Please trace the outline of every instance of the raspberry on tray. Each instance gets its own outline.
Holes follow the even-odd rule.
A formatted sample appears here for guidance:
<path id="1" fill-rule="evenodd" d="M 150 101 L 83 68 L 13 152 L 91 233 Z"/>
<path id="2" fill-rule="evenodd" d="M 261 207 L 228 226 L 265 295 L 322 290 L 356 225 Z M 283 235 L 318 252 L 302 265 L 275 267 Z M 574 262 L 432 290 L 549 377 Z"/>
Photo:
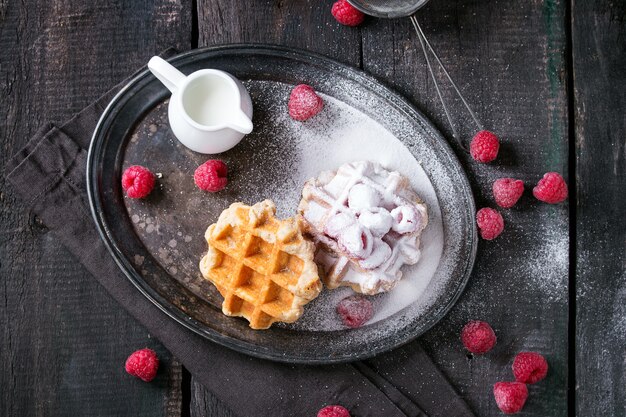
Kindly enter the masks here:
<path id="1" fill-rule="evenodd" d="M 373 315 L 373 307 L 370 300 L 363 296 L 358 295 L 354 295 L 345 298 L 338 303 L 337 308 L 337 312 L 345 325 L 352 328 L 356 328 L 360 327 L 368 321 L 370 320 Z"/>
<path id="2" fill-rule="evenodd" d="M 126 194 L 129 198 L 138 199 L 143 198 L 150 194 L 155 184 L 155 176 L 148 168 L 138 165 L 134 165 L 127 168 L 122 175 L 122 187 Z"/>
<path id="3" fill-rule="evenodd" d="M 295 120 L 300 121 L 304 121 L 309 119 L 319 113 L 323 109 L 324 103 L 322 99 L 311 86 L 304 84 L 295 86 L 291 93 L 288 104 L 289 115 Z"/>
<path id="4" fill-rule="evenodd" d="M 201 190 L 212 192 L 217 192 L 223 189 L 227 184 L 227 166 L 222 160 L 208 160 L 197 168 L 194 173 L 194 182 Z"/>

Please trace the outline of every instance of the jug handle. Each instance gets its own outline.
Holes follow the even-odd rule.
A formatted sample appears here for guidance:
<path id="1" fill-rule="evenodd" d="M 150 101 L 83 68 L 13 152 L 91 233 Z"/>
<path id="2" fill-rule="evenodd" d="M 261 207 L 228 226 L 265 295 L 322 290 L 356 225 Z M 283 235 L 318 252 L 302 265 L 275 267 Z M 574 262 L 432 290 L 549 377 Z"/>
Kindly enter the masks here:
<path id="1" fill-rule="evenodd" d="M 173 94 L 186 78 L 186 76 L 169 63 L 160 57 L 154 55 L 148 63 L 148 68 Z"/>

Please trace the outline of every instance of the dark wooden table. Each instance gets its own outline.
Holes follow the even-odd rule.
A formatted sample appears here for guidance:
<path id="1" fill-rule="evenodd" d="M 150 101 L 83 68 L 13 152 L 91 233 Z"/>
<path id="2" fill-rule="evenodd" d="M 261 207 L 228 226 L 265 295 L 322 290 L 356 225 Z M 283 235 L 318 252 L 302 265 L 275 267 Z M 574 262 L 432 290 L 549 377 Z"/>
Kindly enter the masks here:
<path id="1" fill-rule="evenodd" d="M 560 171 L 570 179 L 569 203 L 553 206 L 536 203 L 528 191 L 518 207 L 505 213 L 507 228 L 501 239 L 480 243 L 476 267 L 468 289 L 448 316 L 422 338 L 423 344 L 478 416 L 499 416 L 490 388 L 495 381 L 511 379 L 510 364 L 517 350 L 538 350 L 546 355 L 552 368 L 547 379 L 533 388 L 523 416 L 626 416 L 626 200 L 624 196 L 626 164 L 626 33 L 624 0 L 526 0 L 434 0 L 418 14 L 425 31 L 487 127 L 499 133 L 504 143 L 498 165 L 476 165 L 461 153 L 479 205 L 491 204 L 490 185 L 499 176 L 523 178 L 529 187 L 547 171 Z M 359 28 L 341 27 L 330 15 L 331 0 L 120 0 L 116 1 L 2 0 L 0 4 L 0 167 L 16 152 L 45 120 L 62 122 L 170 45 L 182 51 L 197 47 L 237 42 L 262 42 L 292 46 L 318 52 L 365 70 L 407 97 L 451 137 L 408 19 L 390 21 L 369 19 Z M 233 416 L 155 340 L 119 307 L 31 213 L 26 212 L 4 179 L 0 177 L 0 416 Z M 477 317 L 493 324 L 500 340 L 497 349 L 485 358 L 466 356 L 457 338 L 462 324 Z M 123 363 L 129 352 L 146 345 L 156 349 L 165 364 L 156 382 L 146 384 L 124 375 Z M 472 133 L 468 119 L 460 117 L 460 128 L 466 137 Z M 451 89 L 446 87 L 443 95 L 454 101 Z"/>

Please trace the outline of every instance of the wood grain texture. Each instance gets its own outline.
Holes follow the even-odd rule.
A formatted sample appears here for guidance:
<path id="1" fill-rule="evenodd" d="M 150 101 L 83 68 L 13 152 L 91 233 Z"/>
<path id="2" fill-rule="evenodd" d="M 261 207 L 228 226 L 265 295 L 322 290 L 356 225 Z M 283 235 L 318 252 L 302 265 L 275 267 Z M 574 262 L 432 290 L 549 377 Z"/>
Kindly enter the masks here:
<path id="1" fill-rule="evenodd" d="M 573 5 L 573 61 L 574 73 L 577 201 L 576 328 L 576 413 L 580 416 L 591 415 L 601 417 L 626 415 L 626 223 L 623 218 L 626 211 L 626 93 L 626 56 L 624 47 L 626 7 L 626 1 L 595 0 L 591 1 L 575 1 Z"/>
<path id="2" fill-rule="evenodd" d="M 468 289 L 452 312 L 422 339 L 424 346 L 479 416 L 499 416 L 490 390 L 493 382 L 512 379 L 510 364 L 517 350 L 535 350 L 546 354 L 552 368 L 546 381 L 531 387 L 525 416 L 566 416 L 567 361 L 568 277 L 568 205 L 539 205 L 530 194 L 531 186 L 547 171 L 567 172 L 568 141 L 565 0 L 536 0 L 521 2 L 445 0 L 432 2 L 417 15 L 426 33 L 487 128 L 499 133 L 504 143 L 497 164 L 476 165 L 459 148 L 455 149 L 468 171 L 479 206 L 493 204 L 489 186 L 496 177 L 513 176 L 524 180 L 528 188 L 518 207 L 504 211 L 507 230 L 496 242 L 481 242 L 476 268 Z M 0 352 L 0 415 L 179 415 L 182 398 L 180 365 L 118 307 L 34 217 L 25 212 L 0 175 L 0 326 L 3 343 Z M 624 0 L 573 1 L 573 29 L 576 151 L 577 355 L 576 413 L 581 416 L 626 416 L 624 360 L 626 341 L 626 251 L 623 192 L 625 151 Z M 191 1 L 145 0 L 95 4 L 79 1 L 0 1 L 0 137 L 0 167 L 20 147 L 44 120 L 63 121 L 164 48 L 172 45 L 184 51 L 191 43 Z M 389 21 L 369 19 L 359 28 L 340 27 L 329 13 L 332 0 L 257 0 L 243 3 L 223 0 L 197 0 L 199 46 L 239 42 L 274 43 L 308 49 L 365 69 L 406 96 L 451 137 L 408 19 Z M 458 341 L 459 330 L 468 319 L 490 320 L 500 339 L 495 351 L 483 357 L 465 356 Z M 121 366 L 128 352 L 146 345 L 157 349 L 166 366 L 154 385 L 127 378 Z M 189 414 L 232 417 L 232 413 L 192 379 Z M 445 82 L 444 91 L 466 141 L 475 129 Z"/>
<path id="3" fill-rule="evenodd" d="M 567 115 L 565 5 L 562 1 L 547 0 L 528 2 L 481 1 L 477 2 L 455 1 L 430 2 L 417 16 L 426 34 L 487 129 L 495 131 L 500 137 L 502 144 L 499 157 L 494 163 L 485 165 L 473 162 L 468 154 L 456 148 L 472 184 L 478 207 L 495 207 L 491 191 L 493 180 L 503 177 L 512 177 L 524 180 L 527 191 L 515 208 L 501 211 L 506 224 L 504 233 L 494 241 L 480 241 L 475 268 L 467 289 L 451 313 L 420 340 L 478 416 L 500 416 L 492 395 L 492 383 L 514 379 L 510 367 L 516 353 L 525 350 L 538 351 L 546 356 L 550 364 L 550 373 L 545 381 L 530 387 L 530 396 L 523 415 L 536 416 L 567 416 L 568 342 L 568 204 L 549 206 L 532 198 L 531 188 L 547 170 L 568 174 L 568 119 Z M 363 29 L 363 67 L 403 93 L 428 115 L 450 138 L 451 134 L 428 73 L 421 50 L 415 48 L 418 42 L 409 20 L 370 20 Z M 470 319 L 482 319 L 491 323 L 498 337 L 498 344 L 492 352 L 480 357 L 466 356 L 459 342 L 459 333 L 463 325 Z M 441 83 L 446 101 L 450 103 L 466 144 L 477 131 L 447 82 Z M 440 71 L 437 78 L 444 80 Z"/>
<path id="4" fill-rule="evenodd" d="M 198 0 L 198 20 L 199 36 L 198 47 L 242 42 L 275 44 L 300 48 L 330 56 L 344 63 L 358 66 L 360 61 L 360 29 L 343 27 L 336 22 L 330 13 L 330 8 L 333 2 L 329 0 L 302 0 L 298 1 L 282 0 L 258 0 L 247 2 L 244 7 L 239 3 L 228 0 Z"/>
<path id="5" fill-rule="evenodd" d="M 0 416 L 59 415 L 100 416 L 104 415 L 173 416 L 180 415 L 180 365 L 173 362 L 168 352 L 120 308 L 43 226 L 26 211 L 23 204 L 7 186 L 3 174 L 0 178 L 0 303 L 0 332 L 3 342 L 0 351 Z M 141 2 L 127 1 L 95 4 L 78 1 L 22 1 L 0 2 L 0 97 L 0 144 L 0 167 L 21 147 L 44 121 L 62 122 L 141 66 L 155 53 L 171 45 L 186 49 L 190 43 L 190 9 L 187 3 L 154 0 Z M 146 384 L 125 374 L 123 364 L 129 352 L 147 346 L 154 348 L 162 359 L 162 370 L 153 384 Z"/>

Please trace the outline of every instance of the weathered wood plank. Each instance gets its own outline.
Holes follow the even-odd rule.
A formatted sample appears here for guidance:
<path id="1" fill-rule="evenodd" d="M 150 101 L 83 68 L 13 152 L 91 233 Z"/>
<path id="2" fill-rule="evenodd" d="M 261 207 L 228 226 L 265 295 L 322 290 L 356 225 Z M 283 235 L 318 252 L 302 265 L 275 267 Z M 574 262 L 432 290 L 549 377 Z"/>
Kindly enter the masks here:
<path id="1" fill-rule="evenodd" d="M 0 351 L 0 416 L 57 415 L 78 415 L 82 416 L 121 415 L 147 416 L 180 415 L 180 365 L 173 362 L 168 352 L 114 302 L 65 249 L 27 212 L 12 190 L 8 189 L 3 174 L 0 178 L 0 301 L 0 334 L 3 341 Z M 0 2 L 0 113 L 4 115 L 0 120 L 0 167 L 21 147 L 44 121 L 64 121 L 148 60 L 151 55 L 171 45 L 185 50 L 190 44 L 190 2 L 159 0 L 143 2 L 126 1 L 95 4 L 79 1 L 33 1 Z M 148 385 L 126 375 L 122 367 L 126 356 L 134 350 L 146 346 L 156 349 L 165 364 L 156 381 Z"/>
<path id="2" fill-rule="evenodd" d="M 493 400 L 492 383 L 513 379 L 510 367 L 515 354 L 522 350 L 538 351 L 546 355 L 552 369 L 545 381 L 530 388 L 530 397 L 523 414 L 535 416 L 565 416 L 567 412 L 568 344 L 568 204 L 552 206 L 537 202 L 531 195 L 531 187 L 547 171 L 568 172 L 568 130 L 565 49 L 565 2 L 552 0 L 526 2 L 474 1 L 432 1 L 417 16 L 425 32 L 486 127 L 499 133 L 503 144 L 498 161 L 487 165 L 476 164 L 462 151 L 458 152 L 470 178 L 479 208 L 485 206 L 495 207 L 491 193 L 492 182 L 497 178 L 510 176 L 524 180 L 527 186 L 526 194 L 513 210 L 501 210 L 506 222 L 505 234 L 491 242 L 481 241 L 474 273 L 466 291 L 450 314 L 422 338 L 422 343 L 479 416 L 501 416 Z M 363 28 L 363 67 L 404 94 L 436 122 L 450 139 L 451 134 L 428 73 L 418 42 L 408 19 L 394 21 L 370 20 Z M 494 351 L 482 357 L 467 357 L 460 344 L 459 331 L 469 319 L 485 319 L 493 325 L 499 339 Z M 444 95 L 451 102 L 465 140 L 469 140 L 476 130 L 447 83 L 442 82 Z"/>
<path id="3" fill-rule="evenodd" d="M 573 5 L 573 62 L 574 72 L 577 200 L 576 245 L 576 298 L 576 415 L 604 417 L 626 415 L 626 223 L 623 218 L 626 211 L 626 120 L 624 116 L 626 109 L 626 55 L 624 51 L 626 1 L 575 1 Z"/>
<path id="4" fill-rule="evenodd" d="M 275 0 L 259 0 L 243 4 L 226 0 L 198 0 L 198 8 L 199 46 L 206 46 L 240 42 L 265 43 L 296 47 L 323 54 L 352 65 L 359 65 L 360 57 L 360 29 L 342 27 L 334 19 L 330 13 L 332 1 L 307 0 L 303 1 Z"/>

